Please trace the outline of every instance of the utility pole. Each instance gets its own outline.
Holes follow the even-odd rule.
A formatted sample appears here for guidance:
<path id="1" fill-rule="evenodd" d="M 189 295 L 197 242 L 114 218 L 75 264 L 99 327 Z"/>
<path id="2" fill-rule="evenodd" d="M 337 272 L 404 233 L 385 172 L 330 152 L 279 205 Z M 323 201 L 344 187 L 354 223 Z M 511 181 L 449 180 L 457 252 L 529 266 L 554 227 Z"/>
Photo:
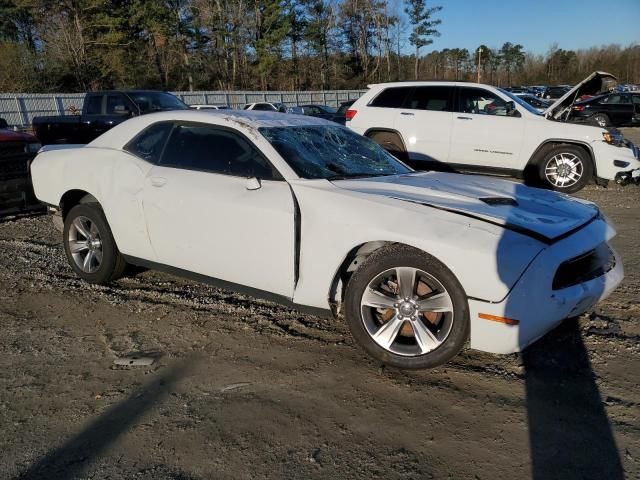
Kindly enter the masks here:
<path id="1" fill-rule="evenodd" d="M 483 51 L 482 47 L 481 46 L 478 50 L 478 57 L 477 76 L 477 83 L 480 83 L 481 77 L 481 55 Z"/>

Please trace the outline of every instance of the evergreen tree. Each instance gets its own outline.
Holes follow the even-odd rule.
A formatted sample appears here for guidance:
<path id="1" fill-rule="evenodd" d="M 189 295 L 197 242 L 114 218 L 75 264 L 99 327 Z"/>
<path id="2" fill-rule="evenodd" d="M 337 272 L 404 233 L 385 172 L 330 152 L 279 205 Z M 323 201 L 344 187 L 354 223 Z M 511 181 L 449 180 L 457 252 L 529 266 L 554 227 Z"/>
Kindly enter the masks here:
<path id="1" fill-rule="evenodd" d="M 442 10 L 442 6 L 431 7 L 427 7 L 426 0 L 407 0 L 407 4 L 405 11 L 409 17 L 409 21 L 413 28 L 412 32 L 409 37 L 410 43 L 415 46 L 415 60 L 414 77 L 417 81 L 419 73 L 420 49 L 434 42 L 430 37 L 441 35 L 435 27 L 441 24 L 441 19 L 432 19 L 434 14 Z"/>

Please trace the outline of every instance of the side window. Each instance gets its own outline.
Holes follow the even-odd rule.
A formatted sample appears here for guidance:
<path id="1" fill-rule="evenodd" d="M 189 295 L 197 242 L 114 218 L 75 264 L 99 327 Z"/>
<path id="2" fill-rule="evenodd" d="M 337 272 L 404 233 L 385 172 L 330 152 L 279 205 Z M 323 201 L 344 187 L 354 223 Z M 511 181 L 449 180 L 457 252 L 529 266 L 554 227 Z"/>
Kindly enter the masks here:
<path id="1" fill-rule="evenodd" d="M 107 95 L 106 114 L 111 115 L 121 115 L 130 113 L 129 103 L 123 95 Z"/>
<path id="2" fill-rule="evenodd" d="M 621 96 L 622 95 L 610 95 L 607 100 L 607 103 L 610 104 L 618 104 L 622 103 Z"/>
<path id="3" fill-rule="evenodd" d="M 173 124 L 169 122 L 160 122 L 152 125 L 148 127 L 139 134 L 125 146 L 125 150 L 149 162 L 157 164 Z"/>
<path id="4" fill-rule="evenodd" d="M 100 115 L 102 112 L 102 102 L 103 98 L 102 95 L 91 95 L 86 99 L 87 105 L 85 111 L 87 115 Z"/>
<path id="5" fill-rule="evenodd" d="M 386 89 L 376 96 L 369 105 L 373 107 L 394 108 L 402 108 L 406 97 L 412 89 L 412 87 L 393 87 Z"/>
<path id="6" fill-rule="evenodd" d="M 159 165 L 243 177 L 257 177 L 263 179 L 281 179 L 280 175 L 264 157 L 246 140 L 238 134 L 230 131 L 206 125 L 189 125 L 177 125 L 172 132 Z"/>
<path id="7" fill-rule="evenodd" d="M 416 87 L 408 99 L 404 107 L 410 109 L 450 112 L 453 111 L 452 102 L 454 88 L 445 86 L 427 86 L 423 87 Z"/>
<path id="8" fill-rule="evenodd" d="M 506 105 L 506 101 L 489 91 L 479 88 L 463 87 L 459 89 L 459 100 L 458 111 L 462 113 L 502 116 L 507 116 L 508 112 Z"/>

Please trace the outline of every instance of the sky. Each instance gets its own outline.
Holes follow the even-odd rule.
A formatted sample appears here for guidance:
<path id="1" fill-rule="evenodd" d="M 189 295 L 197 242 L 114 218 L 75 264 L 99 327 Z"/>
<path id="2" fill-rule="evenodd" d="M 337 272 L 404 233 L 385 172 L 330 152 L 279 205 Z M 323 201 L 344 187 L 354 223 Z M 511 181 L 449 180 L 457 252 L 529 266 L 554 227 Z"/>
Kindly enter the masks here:
<path id="1" fill-rule="evenodd" d="M 436 15 L 443 21 L 439 28 L 441 36 L 434 39 L 434 44 L 422 49 L 421 53 L 446 48 L 466 48 L 471 51 L 483 43 L 491 47 L 500 47 L 506 41 L 522 44 L 527 52 L 544 55 L 553 43 L 566 50 L 572 50 L 615 43 L 627 46 L 633 43 L 640 43 L 640 0 L 427 0 L 428 6 L 442 5 L 443 10 Z M 413 49 L 407 42 L 405 50 Z"/>

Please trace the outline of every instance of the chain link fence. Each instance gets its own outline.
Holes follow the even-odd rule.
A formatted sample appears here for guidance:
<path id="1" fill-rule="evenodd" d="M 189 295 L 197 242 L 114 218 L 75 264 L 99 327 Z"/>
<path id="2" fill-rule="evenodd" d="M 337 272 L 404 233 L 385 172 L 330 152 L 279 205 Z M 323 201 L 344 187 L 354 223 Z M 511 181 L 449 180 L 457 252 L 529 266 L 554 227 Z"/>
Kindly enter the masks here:
<path id="1" fill-rule="evenodd" d="M 170 92 L 180 98 L 188 105 L 204 104 L 219 105 L 227 105 L 233 108 L 242 108 L 246 103 L 261 102 L 279 102 L 289 106 L 294 106 L 308 104 L 321 104 L 336 107 L 342 102 L 359 98 L 366 90 L 336 90 L 332 91 L 274 91 L 270 92 L 258 91 L 225 91 Z M 82 109 L 84 98 L 84 93 L 72 94 L 26 94 L 0 93 L 0 118 L 4 118 L 10 126 L 22 128 L 30 126 L 33 118 L 37 116 L 70 115 Z"/>

